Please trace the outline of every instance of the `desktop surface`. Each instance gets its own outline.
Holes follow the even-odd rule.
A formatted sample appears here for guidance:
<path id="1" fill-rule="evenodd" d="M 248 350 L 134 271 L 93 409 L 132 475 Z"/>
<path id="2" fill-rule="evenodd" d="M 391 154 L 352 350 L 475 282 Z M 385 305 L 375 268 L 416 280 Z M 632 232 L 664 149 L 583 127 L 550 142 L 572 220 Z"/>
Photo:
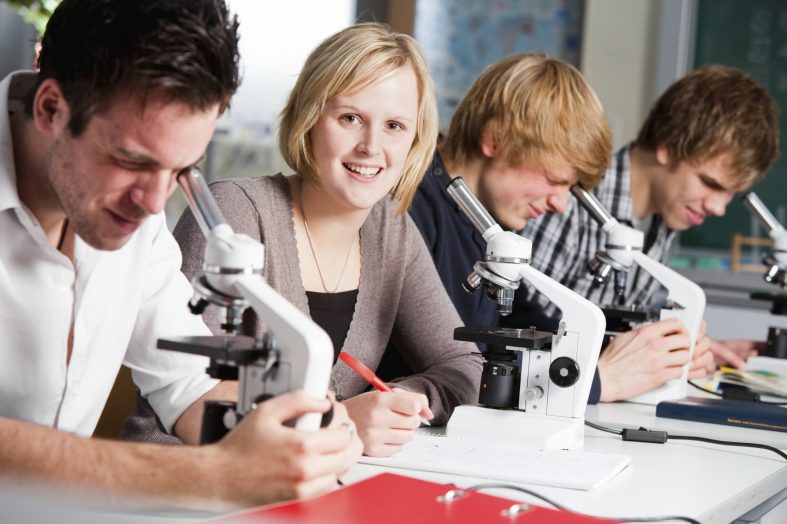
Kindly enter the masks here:
<path id="1" fill-rule="evenodd" d="M 724 425 L 690 421 L 656 416 L 654 406 L 624 402 L 602 403 L 596 405 L 588 406 L 586 410 L 586 420 L 602 425 L 618 429 L 625 427 L 643 427 L 670 432 L 677 434 L 685 434 L 723 440 L 750 442 L 772 446 L 787 451 L 787 433 L 775 431 L 736 427 Z"/>
<path id="2" fill-rule="evenodd" d="M 687 516 L 704 523 L 728 523 L 763 504 L 779 505 L 787 496 L 787 462 L 772 452 L 749 448 L 732 448 L 692 441 L 668 441 L 665 445 L 622 441 L 620 436 L 602 432 L 588 427 L 585 431 L 585 451 L 625 454 L 632 455 L 632 465 L 602 485 L 589 491 L 530 485 L 523 485 L 554 500 L 570 509 L 591 515 L 615 518 L 674 516 Z M 656 427 L 655 407 L 625 403 L 594 406 L 588 408 L 587 419 L 601 424 L 618 422 L 621 427 Z M 486 483 L 488 479 L 457 476 L 431 472 L 415 471 L 357 464 L 344 476 L 343 482 L 352 482 L 372 476 L 384 470 L 437 482 L 452 482 L 462 487 Z M 776 432 L 752 430 L 704 424 L 716 433 L 713 438 L 744 440 L 749 431 L 784 436 Z M 491 494 L 539 504 L 536 499 L 516 491 L 494 489 Z M 692 424 L 676 419 L 669 429 L 682 434 L 697 434 Z M 720 434 L 726 429 L 738 434 L 738 438 Z M 787 440 L 777 440 L 778 447 L 787 448 Z M 431 432 L 441 431 L 432 427 Z"/>

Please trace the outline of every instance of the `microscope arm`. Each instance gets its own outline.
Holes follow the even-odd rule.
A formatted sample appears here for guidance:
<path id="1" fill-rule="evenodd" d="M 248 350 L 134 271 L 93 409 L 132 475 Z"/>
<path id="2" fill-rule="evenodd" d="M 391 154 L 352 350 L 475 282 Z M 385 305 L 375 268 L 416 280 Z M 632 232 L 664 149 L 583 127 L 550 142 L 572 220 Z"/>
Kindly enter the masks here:
<path id="1" fill-rule="evenodd" d="M 748 192 L 743 198 L 744 203 L 750 211 L 761 223 L 765 227 L 769 234 L 775 234 L 777 235 L 784 232 L 784 228 L 773 215 L 757 195 L 753 192 Z"/>
<path id="2" fill-rule="evenodd" d="M 316 398 L 325 398 L 329 383 L 333 357 L 333 347 L 329 336 L 309 317 L 267 284 L 261 274 L 264 260 L 264 245 L 244 234 L 236 234 L 226 222 L 201 173 L 195 168 L 177 178 L 191 209 L 207 240 L 203 270 L 209 286 L 223 295 L 246 300 L 265 323 L 275 338 L 276 346 L 285 358 L 279 359 L 279 365 L 291 367 L 282 371 L 289 374 L 289 384 L 283 384 L 284 390 L 275 393 L 299 389 Z M 309 413 L 300 417 L 296 423 L 297 428 L 316 429 L 320 427 L 321 413 Z M 245 398 L 244 378 L 241 374 L 240 395 L 238 406 L 243 414 L 256 402 L 257 398 Z"/>
<path id="3" fill-rule="evenodd" d="M 652 259 L 640 251 L 632 253 L 636 262 L 667 289 L 669 299 L 673 304 L 671 309 L 661 309 L 661 319 L 674 318 L 679 319 L 688 331 L 690 337 L 689 356 L 689 361 L 683 368 L 681 377 L 669 381 L 654 390 L 646 392 L 630 400 L 648 404 L 656 404 L 660 401 L 686 397 L 687 393 L 687 380 L 695 345 L 697 341 L 706 303 L 706 297 L 700 286 L 661 263 Z"/>
<path id="4" fill-rule="evenodd" d="M 326 398 L 333 361 L 333 344 L 327 333 L 311 319 L 270 286 L 264 279 L 257 276 L 249 276 L 237 279 L 234 287 L 250 304 L 275 337 L 276 345 L 286 356 L 287 365 L 292 366 L 289 370 L 291 383 L 290 389 L 301 389 L 307 394 L 318 399 Z M 319 429 L 322 415 L 318 413 L 308 413 L 301 416 L 294 426 L 300 429 Z M 256 399 L 239 398 L 238 406 L 251 405 Z M 242 396 L 245 390 L 241 388 L 240 392 Z"/>
<path id="5" fill-rule="evenodd" d="M 668 291 L 668 298 L 678 305 L 681 317 L 692 338 L 692 346 L 697 337 L 706 302 L 704 293 L 699 286 L 672 269 L 646 255 L 642 250 L 642 233 L 628 226 L 621 224 L 611 216 L 594 196 L 579 186 L 573 186 L 571 192 L 608 234 L 607 245 L 607 255 L 629 268 L 635 262 L 665 287 Z"/>
<path id="6" fill-rule="evenodd" d="M 627 270 L 635 263 L 647 272 L 668 290 L 668 298 L 673 304 L 672 309 L 662 309 L 661 318 L 679 318 L 688 331 L 690 336 L 690 357 L 692 353 L 699 334 L 699 329 L 704 313 L 706 299 L 703 290 L 696 284 L 665 265 L 647 256 L 643 251 L 643 236 L 642 232 L 620 223 L 610 215 L 593 194 L 578 186 L 574 186 L 571 191 L 581 204 L 602 227 L 607 235 L 605 255 Z M 687 363 L 680 378 L 670 381 L 658 388 L 632 399 L 633 401 L 654 404 L 661 400 L 684 397 L 686 393 L 688 372 L 691 365 Z"/>
<path id="7" fill-rule="evenodd" d="M 787 232 L 783 227 L 754 192 L 749 192 L 743 198 L 744 203 L 751 213 L 757 218 L 767 231 L 770 237 L 774 240 L 773 255 L 776 262 L 781 268 L 787 268 Z"/>
<path id="8" fill-rule="evenodd" d="M 679 317 L 689 332 L 693 346 L 697 339 L 706 303 L 706 297 L 701 287 L 689 279 L 681 275 L 676 271 L 640 252 L 635 252 L 633 256 L 636 263 L 644 269 L 667 289 L 669 298 L 673 303 L 672 313 L 667 313 L 668 317 Z"/>
<path id="9" fill-rule="evenodd" d="M 592 374 L 596 368 L 606 326 L 606 321 L 602 312 L 596 305 L 529 265 L 523 264 L 519 266 L 519 276 L 531 284 L 558 307 L 561 312 L 561 328 L 581 334 L 580 346 L 575 357 L 582 373 L 590 373 L 581 383 L 581 388 L 575 397 L 584 401 L 573 403 L 573 417 L 583 417 L 592 384 Z"/>

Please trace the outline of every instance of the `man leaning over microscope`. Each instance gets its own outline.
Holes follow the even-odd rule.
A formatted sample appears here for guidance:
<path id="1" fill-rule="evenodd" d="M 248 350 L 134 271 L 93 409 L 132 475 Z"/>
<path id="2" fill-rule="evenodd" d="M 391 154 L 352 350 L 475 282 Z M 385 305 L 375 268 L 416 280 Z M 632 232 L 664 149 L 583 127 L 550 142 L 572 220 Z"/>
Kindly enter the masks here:
<path id="1" fill-rule="evenodd" d="M 201 161 L 217 120 L 238 86 L 237 20 L 220 0 L 64 0 L 53 14 L 43 38 L 37 73 L 15 72 L 0 82 L 0 186 L 0 332 L 5 342 L 0 350 L 0 472 L 20 478 L 158 497 L 169 502 L 212 509 L 255 504 L 320 493 L 336 486 L 336 478 L 359 457 L 362 447 L 342 406 L 335 405 L 331 426 L 311 433 L 286 427 L 283 422 L 307 412 L 327 412 L 332 404 L 294 391 L 263 403 L 217 445 L 173 447 L 90 439 L 121 364 L 128 366 L 139 389 L 151 402 L 166 427 L 187 442 L 197 443 L 203 400 L 236 398 L 236 383 L 218 383 L 205 375 L 206 358 L 157 350 L 156 338 L 210 333 L 185 307 L 192 290 L 180 271 L 180 251 L 166 227 L 162 208 L 175 186 L 175 177 Z"/>

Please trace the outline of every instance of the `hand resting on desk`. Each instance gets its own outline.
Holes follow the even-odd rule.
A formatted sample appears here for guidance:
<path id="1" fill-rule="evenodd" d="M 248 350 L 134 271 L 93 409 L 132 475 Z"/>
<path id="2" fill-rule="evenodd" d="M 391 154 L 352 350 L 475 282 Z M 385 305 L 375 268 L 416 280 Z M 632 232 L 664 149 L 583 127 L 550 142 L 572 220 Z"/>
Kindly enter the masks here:
<path id="1" fill-rule="evenodd" d="M 364 455 L 381 457 L 393 455 L 401 449 L 403 445 L 412 440 L 413 430 L 420 426 L 421 418 L 431 419 L 434 415 L 428 406 L 426 395 L 409 392 L 396 388 L 391 392 L 372 391 L 347 399 L 343 402 L 350 416 L 355 423 L 364 448 Z"/>

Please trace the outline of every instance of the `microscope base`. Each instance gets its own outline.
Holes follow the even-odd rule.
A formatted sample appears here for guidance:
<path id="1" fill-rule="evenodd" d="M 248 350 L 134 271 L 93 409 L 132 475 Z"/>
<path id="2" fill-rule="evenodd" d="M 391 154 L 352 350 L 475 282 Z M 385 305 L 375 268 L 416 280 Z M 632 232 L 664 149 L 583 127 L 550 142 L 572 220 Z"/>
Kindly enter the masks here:
<path id="1" fill-rule="evenodd" d="M 687 381 L 684 379 L 674 379 L 655 389 L 629 399 L 630 402 L 651 405 L 656 405 L 662 401 L 684 399 L 687 395 Z"/>
<path id="2" fill-rule="evenodd" d="M 584 440 L 584 419 L 536 414 L 515 410 L 496 409 L 479 406 L 464 405 L 456 408 L 451 416 L 446 428 L 446 435 L 451 438 L 463 438 L 504 442 L 511 443 L 534 449 L 582 449 Z"/>

